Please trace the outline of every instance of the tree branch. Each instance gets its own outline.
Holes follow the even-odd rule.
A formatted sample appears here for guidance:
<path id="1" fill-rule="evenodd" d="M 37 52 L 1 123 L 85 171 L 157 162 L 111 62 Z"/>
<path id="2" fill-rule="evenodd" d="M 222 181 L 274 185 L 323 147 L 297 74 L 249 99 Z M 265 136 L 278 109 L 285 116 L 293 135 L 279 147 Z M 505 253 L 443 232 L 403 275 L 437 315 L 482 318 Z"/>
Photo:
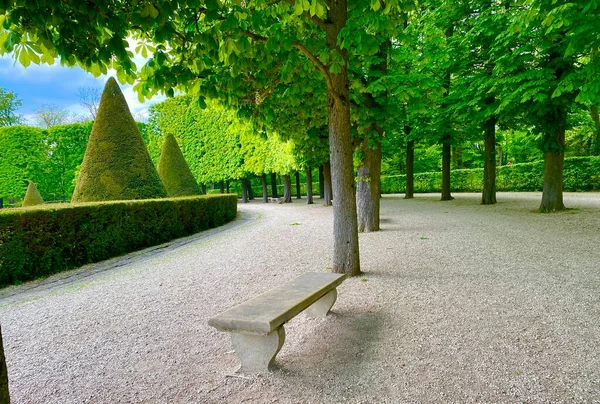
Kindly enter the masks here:
<path id="1" fill-rule="evenodd" d="M 341 98 L 334 90 L 332 79 L 330 73 L 329 75 L 328 67 L 324 64 L 304 46 L 304 45 L 297 41 L 292 42 L 292 46 L 296 48 L 308 58 L 323 75 L 325 79 L 328 91 L 337 101 L 342 102 L 344 101 Z"/>

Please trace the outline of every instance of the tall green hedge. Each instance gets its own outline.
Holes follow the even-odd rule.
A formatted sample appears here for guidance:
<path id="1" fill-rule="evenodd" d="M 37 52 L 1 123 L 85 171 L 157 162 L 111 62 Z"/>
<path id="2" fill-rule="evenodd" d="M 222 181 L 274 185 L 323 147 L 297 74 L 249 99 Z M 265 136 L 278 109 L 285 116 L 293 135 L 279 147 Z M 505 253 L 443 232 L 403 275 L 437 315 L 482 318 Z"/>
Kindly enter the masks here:
<path id="1" fill-rule="evenodd" d="M 543 191 L 543 181 L 544 161 L 537 161 L 530 163 L 514 164 L 510 166 L 497 167 L 497 191 Z M 565 158 L 564 177 L 564 190 L 570 192 L 600 190 L 600 156 L 580 157 Z M 483 176 L 483 169 L 466 169 L 462 170 L 453 170 L 451 174 L 451 191 L 456 192 L 481 192 L 483 188 L 482 180 Z M 423 193 L 434 192 L 440 192 L 441 186 L 441 172 L 415 173 L 414 180 L 414 191 Z M 382 177 L 382 193 L 405 193 L 405 175 Z"/>
<path id="2" fill-rule="evenodd" d="M 0 211 L 0 287 L 37 278 L 86 264 L 103 260 L 221 225 L 235 218 L 237 211 L 237 199 L 235 195 L 214 195 L 164 199 L 80 204 L 74 205 L 50 205 L 37 209 L 4 209 Z"/>

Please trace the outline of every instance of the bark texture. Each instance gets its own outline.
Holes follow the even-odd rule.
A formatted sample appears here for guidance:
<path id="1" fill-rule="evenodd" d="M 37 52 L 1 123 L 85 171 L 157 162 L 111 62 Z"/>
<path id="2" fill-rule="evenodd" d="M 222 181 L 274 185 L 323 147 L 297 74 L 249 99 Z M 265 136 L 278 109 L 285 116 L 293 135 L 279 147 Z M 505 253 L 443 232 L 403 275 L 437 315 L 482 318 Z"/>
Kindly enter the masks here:
<path id="1" fill-rule="evenodd" d="M 323 163 L 323 174 L 324 182 L 323 180 L 324 188 L 324 198 L 325 206 L 332 206 L 333 194 L 332 186 L 331 167 L 330 162 Z"/>
<path id="2" fill-rule="evenodd" d="M 324 173 L 324 169 L 322 164 L 320 167 L 319 165 L 319 195 L 321 199 L 324 199 L 325 195 Z"/>
<path id="3" fill-rule="evenodd" d="M 332 190 L 335 197 L 334 210 L 334 246 L 332 271 L 336 273 L 346 273 L 354 277 L 361 273 L 360 268 L 354 179 L 353 166 L 353 156 L 350 120 L 350 108 L 348 70 L 348 52 L 338 46 L 338 38 L 348 19 L 348 13 L 347 0 L 330 0 L 326 2 L 328 8 L 328 18 L 325 24 L 326 42 L 330 51 L 335 51 L 342 56 L 344 62 L 341 73 L 328 73 L 329 79 L 327 95 L 328 101 L 328 118 L 332 173 Z"/>
<path id="4" fill-rule="evenodd" d="M 2 337 L 1 328 L 0 326 L 0 404 L 10 404 L 10 400 L 8 380 L 8 374 L 4 352 Z"/>
<path id="5" fill-rule="evenodd" d="M 313 204 L 313 197 L 312 176 L 312 172 L 311 167 L 307 168 L 305 173 L 306 175 L 306 182 L 307 200 L 307 204 Z"/>
<path id="6" fill-rule="evenodd" d="M 486 205 L 495 204 L 496 202 L 496 160 L 495 149 L 496 145 L 495 130 L 496 120 L 494 116 L 491 116 L 486 122 L 484 126 L 485 140 L 484 138 L 485 150 L 485 157 L 484 164 L 483 181 L 482 204 Z"/>
<path id="7" fill-rule="evenodd" d="M 446 201 L 454 199 L 451 195 L 451 183 L 450 185 L 451 177 L 450 173 L 451 163 L 451 146 L 448 139 L 444 139 L 442 143 L 442 193 L 441 200 Z"/>
<path id="8" fill-rule="evenodd" d="M 407 141 L 406 154 L 406 180 L 405 199 L 410 199 L 414 198 L 414 140 Z M 412 129 L 409 127 L 405 127 L 405 133 L 408 135 Z"/>
<path id="9" fill-rule="evenodd" d="M 291 182 L 289 174 L 287 174 L 283 176 L 284 188 L 284 202 L 287 203 L 291 203 L 292 201 L 292 195 Z"/>
<path id="10" fill-rule="evenodd" d="M 380 230 L 380 210 L 381 188 L 380 175 L 381 177 L 381 143 L 379 143 L 375 149 L 371 149 L 368 144 L 368 139 L 364 139 L 362 144 L 363 158 L 358 169 L 358 180 L 356 192 L 358 228 L 358 232 L 372 232 Z"/>
<path id="11" fill-rule="evenodd" d="M 263 173 L 261 177 L 262 191 L 263 202 L 266 203 L 268 203 L 269 202 L 268 197 L 268 188 L 267 183 L 266 174 Z"/>
<path id="12" fill-rule="evenodd" d="M 564 157 L 565 135 L 567 113 L 561 108 L 559 108 L 555 115 L 556 119 L 556 127 L 553 132 L 545 135 L 547 138 L 545 143 L 549 149 L 544 154 L 544 177 L 542 201 L 539 210 L 544 213 L 565 210 L 566 208 L 563 201 L 563 179 Z"/>

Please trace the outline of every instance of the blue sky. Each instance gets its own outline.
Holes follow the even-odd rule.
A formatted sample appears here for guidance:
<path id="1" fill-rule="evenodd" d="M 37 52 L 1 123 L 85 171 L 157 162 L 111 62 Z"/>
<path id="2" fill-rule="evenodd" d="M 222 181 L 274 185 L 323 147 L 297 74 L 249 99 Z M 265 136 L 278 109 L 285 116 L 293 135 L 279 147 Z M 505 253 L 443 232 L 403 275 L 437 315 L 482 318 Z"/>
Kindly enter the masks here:
<path id="1" fill-rule="evenodd" d="M 84 87 L 96 87 L 102 89 L 109 76 L 102 76 L 97 78 L 78 67 L 72 68 L 61 66 L 58 62 L 53 65 L 36 65 L 32 64 L 26 68 L 18 63 L 14 63 L 11 55 L 0 56 L 0 87 L 14 91 L 22 101 L 22 105 L 17 112 L 27 118 L 27 123 L 33 125 L 33 118 L 35 111 L 47 105 L 55 105 L 78 114 L 86 115 L 86 111 L 79 104 L 79 100 L 77 96 L 77 89 Z M 138 100 L 130 85 L 126 85 L 121 87 L 132 113 L 137 117 L 147 115 L 147 110 L 151 104 L 162 101 L 164 97 L 155 97 L 141 105 Z"/>

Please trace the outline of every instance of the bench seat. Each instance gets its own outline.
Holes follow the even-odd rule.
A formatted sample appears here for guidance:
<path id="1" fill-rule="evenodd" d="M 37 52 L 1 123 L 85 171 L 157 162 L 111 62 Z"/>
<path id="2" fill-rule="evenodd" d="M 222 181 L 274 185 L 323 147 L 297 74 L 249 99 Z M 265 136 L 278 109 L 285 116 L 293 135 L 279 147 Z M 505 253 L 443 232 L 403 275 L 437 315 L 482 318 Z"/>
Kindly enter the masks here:
<path id="1" fill-rule="evenodd" d="M 307 310 L 307 314 L 312 317 L 321 317 L 326 315 L 335 302 L 337 296 L 336 287 L 344 281 L 346 275 L 329 273 L 307 273 L 254 298 L 229 309 L 209 320 L 208 324 L 220 331 L 230 332 L 235 350 L 242 363 L 242 372 L 262 372 L 268 369 L 285 340 L 285 333 L 283 325 L 302 311 Z"/>

